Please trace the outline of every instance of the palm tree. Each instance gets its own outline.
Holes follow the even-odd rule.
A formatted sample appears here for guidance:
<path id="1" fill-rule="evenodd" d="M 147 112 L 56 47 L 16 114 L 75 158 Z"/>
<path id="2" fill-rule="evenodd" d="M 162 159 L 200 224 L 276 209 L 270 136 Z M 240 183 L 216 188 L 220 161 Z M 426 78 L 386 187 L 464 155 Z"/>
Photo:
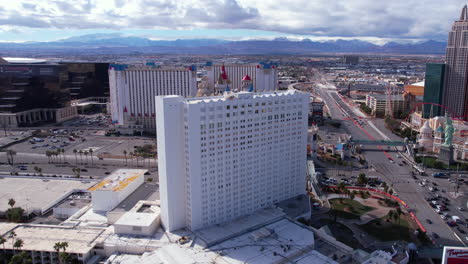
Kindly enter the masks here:
<path id="1" fill-rule="evenodd" d="M 66 163 L 65 149 L 61 148 L 63 149 L 60 149 L 61 154 L 62 152 L 63 159 L 63 163 Z"/>
<path id="2" fill-rule="evenodd" d="M 3 247 L 3 254 L 4 264 L 6 263 L 6 255 L 5 244 L 7 241 L 4 237 L 0 236 L 0 243 Z"/>
<path id="3" fill-rule="evenodd" d="M 15 249 L 19 250 L 20 248 L 24 246 L 24 244 L 23 240 L 19 239 L 17 239 L 13 245 L 13 249 Z M 16 254 L 15 252 L 14 250 L 14 254 Z"/>
<path id="4" fill-rule="evenodd" d="M 57 250 L 57 254 L 60 250 L 61 248 L 61 242 L 57 242 L 53 245 L 55 246 L 53 247 L 56 252 Z"/>
<path id="5" fill-rule="evenodd" d="M 131 161 L 131 165 L 133 168 L 133 158 L 134 154 L 135 153 L 131 152 L 129 154 Z"/>
<path id="6" fill-rule="evenodd" d="M 14 156 L 16 155 L 16 151 L 12 150 L 7 150 L 7 159 L 9 164 L 12 165 L 14 164 Z"/>
<path id="7" fill-rule="evenodd" d="M 394 211 L 392 210 L 390 210 L 388 214 L 388 219 L 391 221 L 393 219 Z"/>
<path id="8" fill-rule="evenodd" d="M 84 151 L 80 150 L 78 152 L 80 156 L 80 163 L 83 164 L 83 161 L 82 156 L 83 152 Z"/>
<path id="9" fill-rule="evenodd" d="M 90 148 L 89 151 L 91 159 L 91 163 L 93 166 L 93 149 Z"/>
<path id="10" fill-rule="evenodd" d="M 54 153 L 54 155 L 57 159 L 58 161 L 59 157 L 59 153 L 58 150 L 56 151 L 54 151 L 53 155 Z"/>
<path id="11" fill-rule="evenodd" d="M 84 151 L 84 154 L 86 158 L 86 164 L 88 164 L 88 156 L 89 152 L 88 151 Z"/>
<path id="12" fill-rule="evenodd" d="M 62 163 L 61 150 L 62 149 L 58 149 L 57 148 L 56 153 L 59 163 Z"/>
<path id="13" fill-rule="evenodd" d="M 57 153 L 59 156 L 61 160 L 61 163 L 64 163 L 63 154 L 62 149 L 57 149 Z"/>
<path id="14" fill-rule="evenodd" d="M 48 159 L 48 163 L 50 163 L 50 159 L 51 155 L 50 151 L 47 150 L 45 154 Z"/>
<path id="15" fill-rule="evenodd" d="M 13 198 L 10 198 L 8 201 L 8 205 L 12 208 L 13 208 L 16 202 Z"/>
<path id="16" fill-rule="evenodd" d="M 70 255 L 66 253 L 66 249 L 67 249 L 69 245 L 68 242 L 56 242 L 54 245 L 54 249 L 57 253 L 59 256 L 59 262 L 62 263 L 60 262 L 68 263 L 69 256 Z M 62 248 L 63 252 L 61 254 L 60 251 Z"/>
<path id="17" fill-rule="evenodd" d="M 42 168 L 35 166 L 34 169 L 37 173 L 42 174 Z"/>
<path id="18" fill-rule="evenodd" d="M 14 240 L 17 235 L 16 234 L 14 231 L 11 231 L 8 235 L 8 239 L 9 237 L 12 241 L 12 247 L 14 247 Z"/>
<path id="19" fill-rule="evenodd" d="M 123 152 L 125 160 L 125 166 L 127 166 L 127 151 L 125 150 L 123 150 Z"/>
<path id="20" fill-rule="evenodd" d="M 62 247 L 61 242 L 56 242 L 53 247 L 57 254 L 58 257 L 60 250 Z M 59 261 L 60 263 L 60 259 L 59 257 Z"/>
<path id="21" fill-rule="evenodd" d="M 401 215 L 404 214 L 400 207 L 397 207 L 396 209 L 396 213 L 398 217 L 398 223 L 400 224 Z"/>
<path id="22" fill-rule="evenodd" d="M 75 149 L 73 149 L 73 152 L 75 156 L 75 162 L 77 165 L 77 152 L 79 152 Z"/>

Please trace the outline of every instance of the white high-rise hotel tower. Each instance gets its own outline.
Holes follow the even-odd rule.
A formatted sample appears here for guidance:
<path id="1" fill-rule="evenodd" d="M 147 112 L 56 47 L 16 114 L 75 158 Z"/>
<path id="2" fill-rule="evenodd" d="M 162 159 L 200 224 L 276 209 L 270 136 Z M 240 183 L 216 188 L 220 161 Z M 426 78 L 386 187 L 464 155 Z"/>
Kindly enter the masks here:
<path id="1" fill-rule="evenodd" d="M 157 136 L 162 222 L 167 231 L 171 231 L 186 227 L 193 230 L 228 221 L 306 192 L 306 150 L 309 94 L 291 90 L 283 92 L 270 92 L 254 93 L 250 92 L 226 93 L 222 96 L 187 99 L 180 96 L 156 96 Z"/>
<path id="2" fill-rule="evenodd" d="M 192 97 L 196 95 L 197 91 L 196 68 L 192 66 L 188 68 L 158 67 L 147 65 L 139 65 L 111 64 L 109 70 L 110 100 L 112 121 L 116 124 L 127 127 L 133 125 L 138 125 L 145 129 L 155 129 L 155 118 L 154 97 L 160 95 L 180 95 L 186 97 Z"/>
<path id="3" fill-rule="evenodd" d="M 256 92 L 272 91 L 277 90 L 278 82 L 278 69 L 276 64 L 270 63 L 246 64 L 216 64 L 214 65 L 210 62 L 206 62 L 205 68 L 207 71 L 207 75 L 212 85 L 215 85 L 221 73 L 229 76 L 230 84 L 230 88 L 233 90 L 241 88 L 243 77 L 247 75 L 252 79 L 253 85 L 253 91 Z"/>

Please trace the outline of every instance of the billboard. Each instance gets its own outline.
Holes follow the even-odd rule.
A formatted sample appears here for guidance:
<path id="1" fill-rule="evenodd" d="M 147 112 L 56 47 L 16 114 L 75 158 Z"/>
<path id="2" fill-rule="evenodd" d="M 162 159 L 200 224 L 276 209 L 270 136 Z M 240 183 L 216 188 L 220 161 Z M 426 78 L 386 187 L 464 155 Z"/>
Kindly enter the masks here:
<path id="1" fill-rule="evenodd" d="M 449 247 L 445 246 L 443 251 L 442 264 L 464 264 L 468 263 L 468 247 Z"/>

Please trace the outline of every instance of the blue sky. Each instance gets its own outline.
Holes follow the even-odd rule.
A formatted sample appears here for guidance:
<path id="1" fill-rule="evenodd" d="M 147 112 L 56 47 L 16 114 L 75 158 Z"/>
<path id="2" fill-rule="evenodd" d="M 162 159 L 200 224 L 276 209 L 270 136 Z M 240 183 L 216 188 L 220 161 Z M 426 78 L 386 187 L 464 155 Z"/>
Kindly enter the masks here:
<path id="1" fill-rule="evenodd" d="M 0 41 L 50 41 L 75 36 L 98 33 L 116 33 L 124 35 L 141 36 L 153 39 L 204 38 L 216 38 L 233 40 L 284 37 L 296 39 L 309 38 L 314 40 L 345 39 L 362 39 L 377 43 L 384 43 L 391 40 L 409 41 L 433 39 L 438 40 L 445 40 L 451 24 L 459 15 L 464 2 L 457 0 L 442 1 L 438 0 L 397 0 L 387 1 L 365 0 L 222 0 L 36 0 L 0 0 Z"/>

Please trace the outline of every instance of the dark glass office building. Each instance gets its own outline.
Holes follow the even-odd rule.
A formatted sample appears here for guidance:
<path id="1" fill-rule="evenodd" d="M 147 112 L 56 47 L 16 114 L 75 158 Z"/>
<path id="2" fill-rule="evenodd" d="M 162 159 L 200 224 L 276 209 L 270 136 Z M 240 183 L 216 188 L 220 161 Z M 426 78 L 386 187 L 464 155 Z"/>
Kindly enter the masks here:
<path id="1" fill-rule="evenodd" d="M 433 64 L 431 63 L 426 65 L 425 84 L 423 101 L 436 104 L 442 104 L 442 99 L 444 82 L 445 64 Z M 440 106 L 425 104 L 423 108 L 423 117 L 426 118 L 442 115 L 442 110 Z"/>
<path id="2" fill-rule="evenodd" d="M 462 118 L 466 121 L 468 121 L 468 45 L 468 7 L 465 5 L 462 10 L 462 12 L 459 20 L 455 21 L 449 34 L 446 52 L 445 80 L 442 101 L 442 105 L 449 107 L 455 117 Z"/>

